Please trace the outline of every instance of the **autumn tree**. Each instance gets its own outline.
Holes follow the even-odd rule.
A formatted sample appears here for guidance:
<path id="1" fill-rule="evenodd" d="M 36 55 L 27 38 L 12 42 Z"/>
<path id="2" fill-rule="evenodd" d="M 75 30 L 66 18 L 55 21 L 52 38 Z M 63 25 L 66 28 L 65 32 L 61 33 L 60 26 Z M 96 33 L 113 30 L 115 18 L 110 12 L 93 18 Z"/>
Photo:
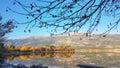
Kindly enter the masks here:
<path id="1" fill-rule="evenodd" d="M 48 28 L 52 27 L 52 30 L 50 31 L 51 35 L 59 33 L 73 32 L 77 32 L 80 31 L 83 26 L 88 25 L 89 25 L 86 29 L 88 30 L 85 32 L 89 33 L 85 35 L 88 36 L 88 34 L 91 34 L 94 30 L 98 31 L 98 29 L 96 28 L 101 22 L 101 20 L 105 19 L 101 17 L 105 16 L 112 17 L 113 17 L 114 21 L 115 22 L 109 22 L 108 26 L 107 24 L 108 29 L 103 33 L 105 34 L 109 33 L 111 30 L 115 29 L 119 26 L 120 20 L 120 11 L 119 13 L 120 7 L 120 0 L 34 0 L 34 2 L 29 4 L 25 4 L 19 0 L 14 0 L 13 5 L 21 6 L 21 10 L 22 9 L 24 10 L 23 14 L 21 11 L 14 10 L 10 7 L 7 8 L 6 11 L 10 10 L 11 11 L 18 14 L 25 16 L 26 16 L 27 21 L 20 23 L 22 22 L 16 22 L 19 24 L 29 24 L 27 25 L 25 30 L 31 31 L 29 30 L 33 27 L 37 27 L 41 28 L 44 27 Z"/>
<path id="2" fill-rule="evenodd" d="M 6 47 L 8 51 L 15 51 L 16 49 L 14 45 L 10 45 Z"/>

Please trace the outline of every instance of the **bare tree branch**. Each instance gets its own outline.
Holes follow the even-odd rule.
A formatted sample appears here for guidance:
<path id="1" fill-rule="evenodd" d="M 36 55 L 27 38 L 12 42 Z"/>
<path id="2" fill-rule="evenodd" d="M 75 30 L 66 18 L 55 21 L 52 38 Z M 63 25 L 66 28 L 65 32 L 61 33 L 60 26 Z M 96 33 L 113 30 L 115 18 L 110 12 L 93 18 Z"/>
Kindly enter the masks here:
<path id="1" fill-rule="evenodd" d="M 94 31 L 97 26 L 101 23 L 101 19 L 104 15 L 113 17 L 117 19 L 117 21 L 113 23 L 116 23 L 111 25 L 107 24 L 112 27 L 110 27 L 106 32 L 103 33 L 108 33 L 110 31 L 119 24 L 120 14 L 119 9 L 120 11 L 120 0 L 86 0 L 88 1 L 82 0 L 51 0 L 53 1 L 47 0 L 36 0 L 35 3 L 31 3 L 30 5 L 23 5 L 25 4 L 19 1 L 20 0 L 15 0 L 16 3 L 20 6 L 21 6 L 21 10 L 22 9 L 27 13 L 21 13 L 18 11 L 17 10 L 13 10 L 9 7 L 8 9 L 13 12 L 19 14 L 26 16 L 26 19 L 28 19 L 28 21 L 21 23 L 18 24 L 28 24 L 26 29 L 29 29 L 36 26 L 41 28 L 44 27 L 48 28 L 51 27 L 54 29 L 49 32 L 54 33 L 59 33 L 72 32 L 76 32 L 80 31 L 82 27 L 88 24 L 89 24 L 89 26 L 86 32 L 90 34 Z M 31 18 L 29 20 L 29 17 L 33 17 Z M 39 4 L 36 3 L 38 2 Z"/>

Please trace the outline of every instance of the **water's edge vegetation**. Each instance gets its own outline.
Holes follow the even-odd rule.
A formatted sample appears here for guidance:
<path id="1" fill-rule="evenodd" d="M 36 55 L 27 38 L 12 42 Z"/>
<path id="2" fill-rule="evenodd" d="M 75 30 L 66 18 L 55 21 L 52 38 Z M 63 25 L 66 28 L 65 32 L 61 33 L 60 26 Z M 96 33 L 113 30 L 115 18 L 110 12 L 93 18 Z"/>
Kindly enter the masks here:
<path id="1" fill-rule="evenodd" d="M 73 49 L 70 45 L 60 46 L 54 46 L 50 45 L 44 46 L 38 46 L 34 47 L 32 46 L 28 46 L 22 45 L 24 46 L 19 46 L 15 47 L 14 45 L 4 46 L 4 44 L 0 43 L 0 54 L 4 54 L 2 55 L 9 54 L 15 54 L 13 53 L 19 54 L 17 53 L 22 54 L 27 53 L 25 54 L 30 53 L 38 53 L 43 52 L 41 53 L 48 52 L 74 52 L 74 47 Z"/>

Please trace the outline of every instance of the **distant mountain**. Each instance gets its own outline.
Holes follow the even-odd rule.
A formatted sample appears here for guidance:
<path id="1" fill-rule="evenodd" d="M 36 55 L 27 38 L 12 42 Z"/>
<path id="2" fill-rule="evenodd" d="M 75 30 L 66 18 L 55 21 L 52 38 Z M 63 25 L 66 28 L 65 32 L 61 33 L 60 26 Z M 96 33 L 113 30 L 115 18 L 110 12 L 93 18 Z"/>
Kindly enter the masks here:
<path id="1" fill-rule="evenodd" d="M 35 46 L 42 45 L 46 45 L 54 43 L 53 39 L 52 41 L 50 37 L 46 36 L 32 36 L 30 37 L 18 39 L 10 39 L 9 41 L 13 44 L 17 46 L 22 45 L 26 45 Z"/>
<path id="2" fill-rule="evenodd" d="M 9 41 L 11 43 L 15 45 L 15 46 L 26 45 L 34 46 L 45 45 L 53 45 L 57 46 L 62 45 L 71 45 L 71 46 L 79 48 L 80 46 L 80 48 L 85 47 L 103 47 L 107 48 L 116 47 L 120 47 L 120 34 L 113 34 L 105 36 L 97 34 L 93 34 L 88 37 L 87 38 L 85 33 L 67 33 L 65 34 L 55 35 L 51 37 L 49 36 L 33 36 L 25 38 L 17 39 L 13 39 Z"/>

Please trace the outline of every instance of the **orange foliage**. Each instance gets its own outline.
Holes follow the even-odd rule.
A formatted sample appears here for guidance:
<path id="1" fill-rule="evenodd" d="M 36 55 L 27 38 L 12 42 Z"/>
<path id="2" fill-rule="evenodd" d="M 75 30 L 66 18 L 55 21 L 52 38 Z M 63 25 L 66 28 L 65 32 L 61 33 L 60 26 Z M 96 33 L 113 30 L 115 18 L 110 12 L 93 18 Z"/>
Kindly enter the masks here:
<path id="1" fill-rule="evenodd" d="M 32 52 L 39 51 L 39 52 L 44 51 L 48 52 L 49 51 L 74 51 L 74 49 L 70 46 L 69 45 L 65 46 L 55 46 L 57 47 L 53 46 L 47 45 L 49 46 L 40 46 L 36 47 L 30 46 L 19 46 L 15 48 L 12 48 L 13 51 L 16 51 L 14 50 L 24 52 L 30 52 L 28 51 Z M 8 50 L 12 50 L 9 48 L 11 47 L 7 48 Z"/>

